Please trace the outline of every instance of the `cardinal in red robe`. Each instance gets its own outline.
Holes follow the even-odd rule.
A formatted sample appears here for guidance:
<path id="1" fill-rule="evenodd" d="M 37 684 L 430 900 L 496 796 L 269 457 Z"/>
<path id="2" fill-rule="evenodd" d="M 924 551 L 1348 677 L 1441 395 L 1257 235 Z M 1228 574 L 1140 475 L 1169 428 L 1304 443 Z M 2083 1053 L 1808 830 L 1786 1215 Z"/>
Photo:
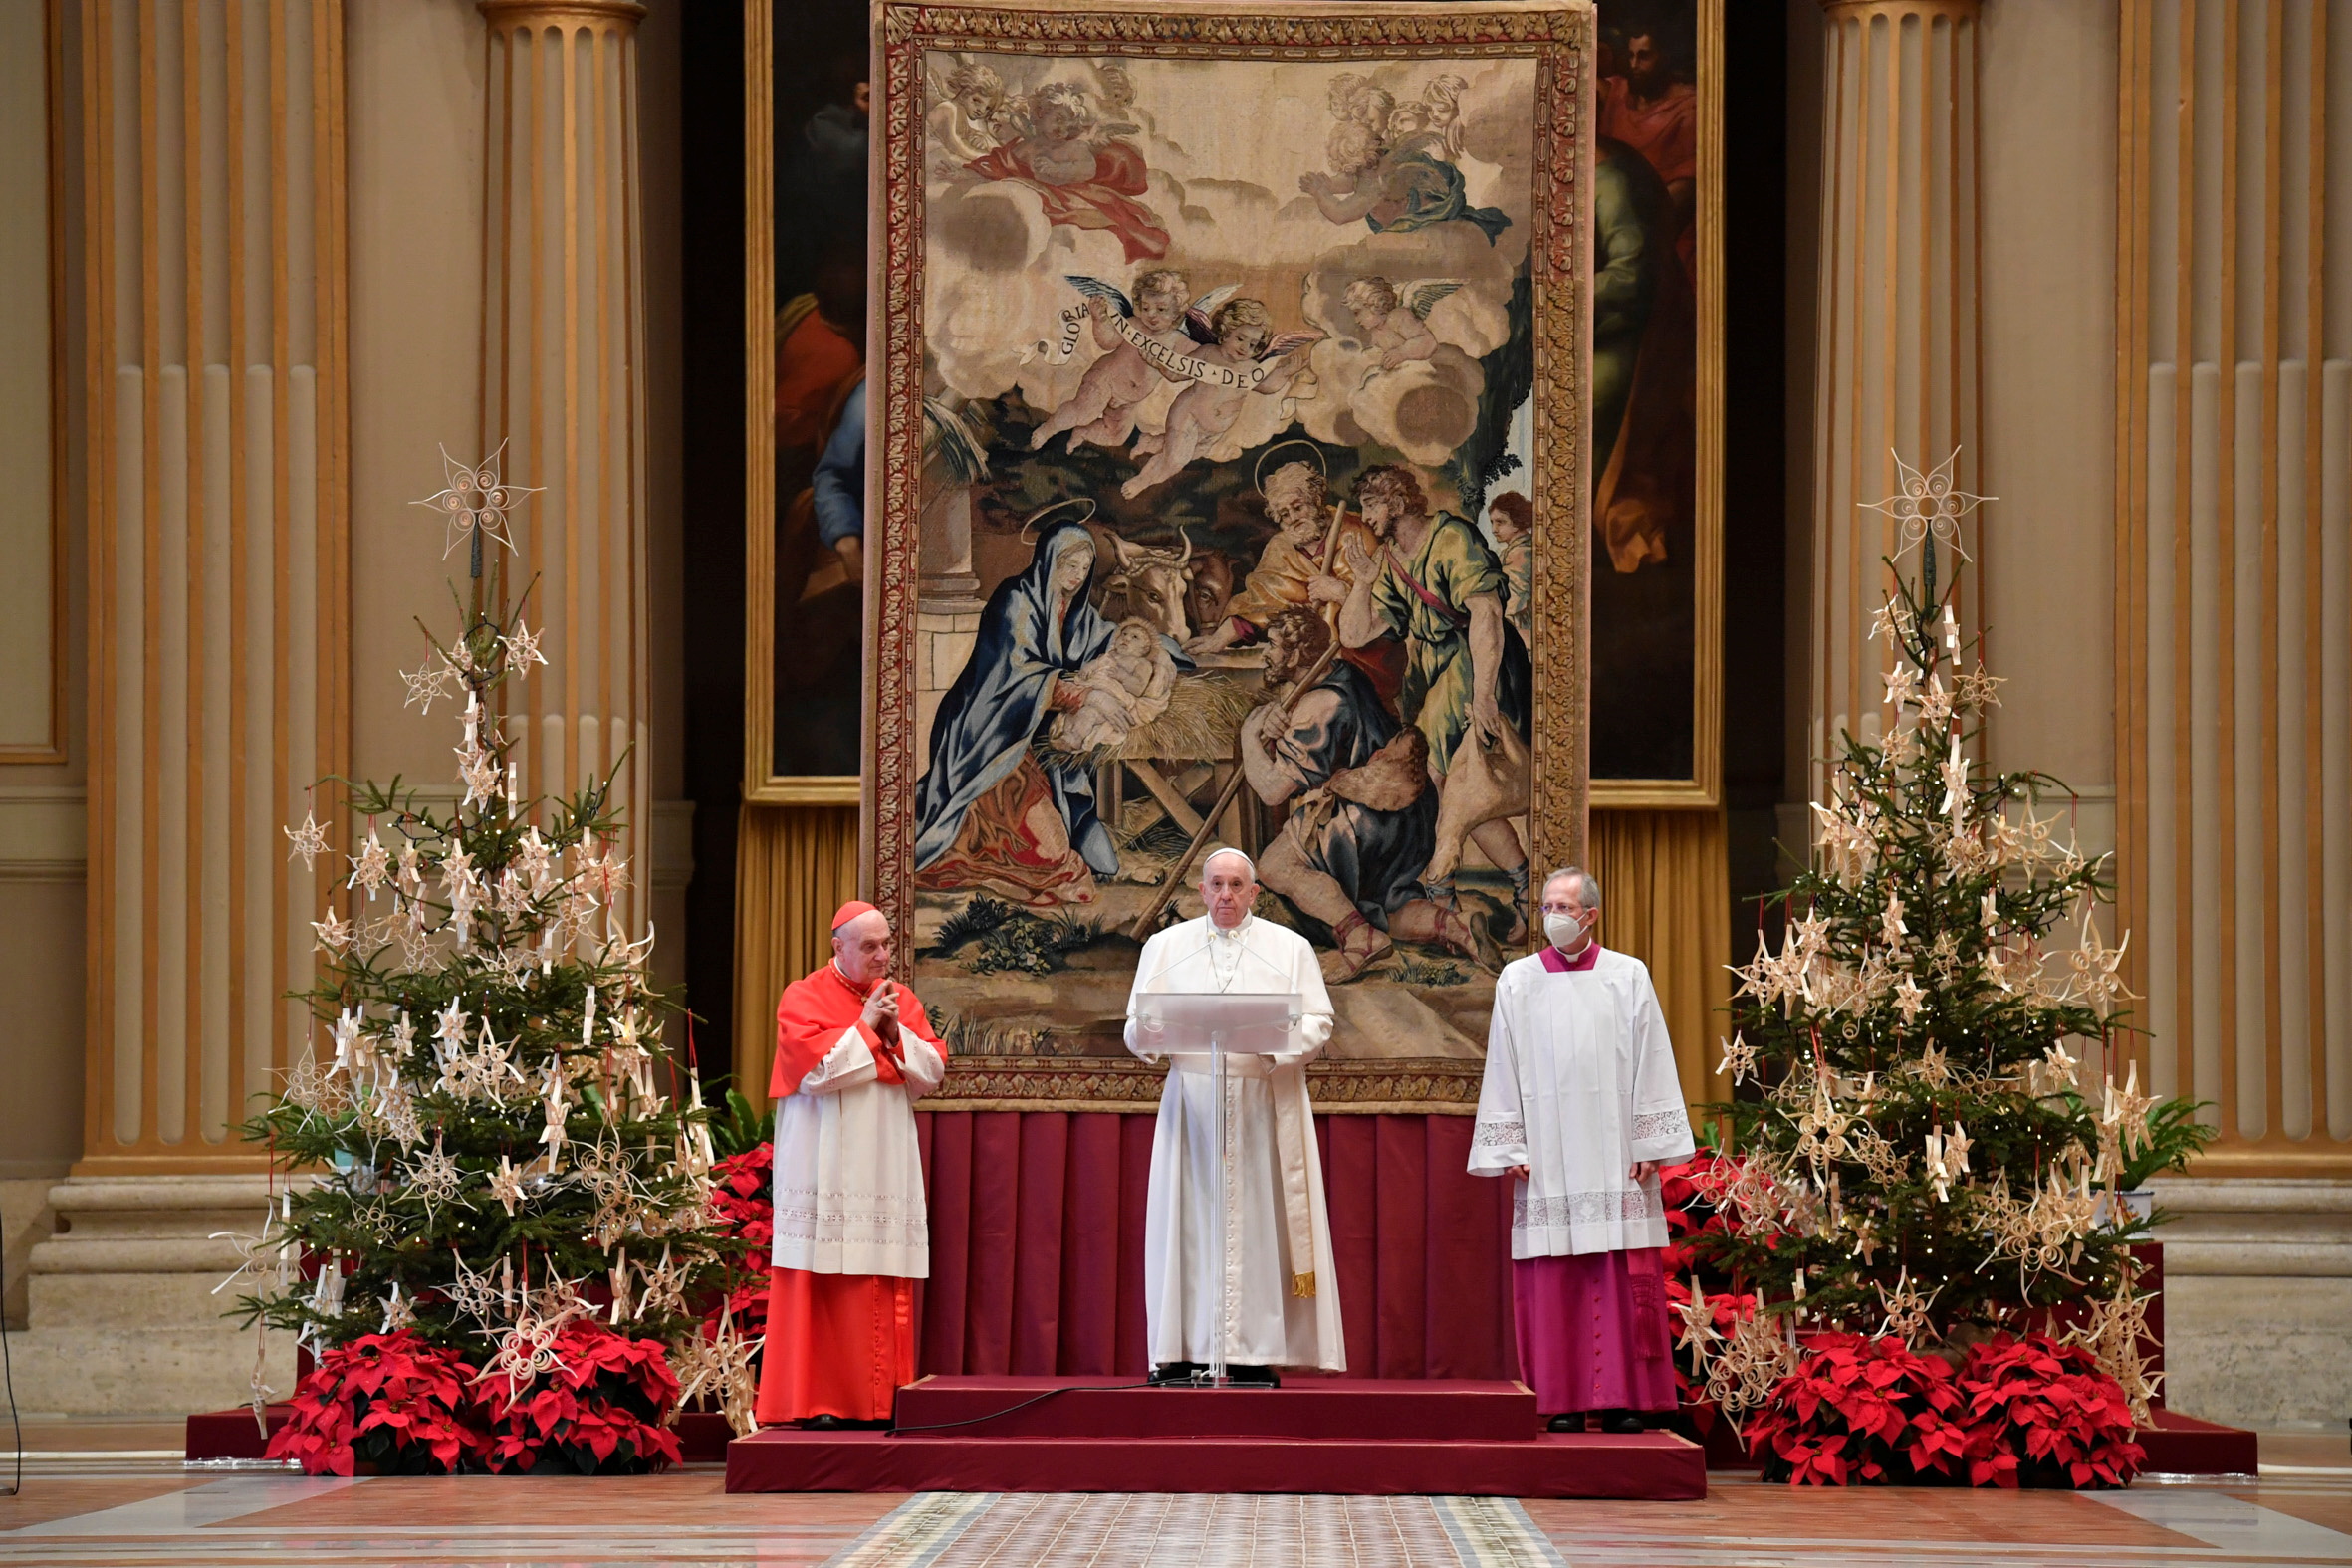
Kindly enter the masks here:
<path id="1" fill-rule="evenodd" d="M 757 1412 L 763 1425 L 889 1426 L 896 1390 L 915 1379 L 914 1282 L 928 1273 L 927 1216 L 912 1102 L 941 1083 L 947 1054 L 911 990 L 887 978 L 894 945 L 888 919 L 867 903 L 851 902 L 833 917 L 831 962 L 787 989 L 778 1008 L 778 1042 L 770 1090 L 776 1104 L 773 1242 L 770 1309 Z"/>

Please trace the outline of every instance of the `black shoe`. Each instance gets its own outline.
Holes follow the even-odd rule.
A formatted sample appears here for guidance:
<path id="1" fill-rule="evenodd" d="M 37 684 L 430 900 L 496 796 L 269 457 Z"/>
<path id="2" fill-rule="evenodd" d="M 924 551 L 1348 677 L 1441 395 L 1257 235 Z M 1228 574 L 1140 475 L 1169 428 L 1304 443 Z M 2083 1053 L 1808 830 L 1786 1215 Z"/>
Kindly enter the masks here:
<path id="1" fill-rule="evenodd" d="M 1606 1411 L 1602 1415 L 1600 1426 L 1602 1432 L 1613 1435 L 1642 1435 L 1648 1430 L 1646 1424 L 1638 1413 L 1622 1409 Z"/>
<path id="2" fill-rule="evenodd" d="M 1228 1382 L 1234 1386 L 1247 1387 L 1278 1388 L 1282 1385 L 1278 1372 L 1272 1366 L 1235 1364 L 1227 1367 Z"/>
<path id="3" fill-rule="evenodd" d="M 804 1430 L 828 1432 L 842 1430 L 847 1424 L 843 1419 L 829 1414 L 823 1414 L 802 1420 L 799 1425 Z"/>
<path id="4" fill-rule="evenodd" d="M 1552 1416 L 1547 1425 L 1549 1431 L 1555 1433 L 1581 1433 L 1585 1431 L 1585 1415 L 1581 1412 L 1568 1412 Z"/>
<path id="5" fill-rule="evenodd" d="M 1183 1361 L 1173 1361 L 1154 1365 L 1147 1381 L 1153 1386 L 1190 1386 L 1195 1376 L 1201 1369 L 1197 1364 Z"/>

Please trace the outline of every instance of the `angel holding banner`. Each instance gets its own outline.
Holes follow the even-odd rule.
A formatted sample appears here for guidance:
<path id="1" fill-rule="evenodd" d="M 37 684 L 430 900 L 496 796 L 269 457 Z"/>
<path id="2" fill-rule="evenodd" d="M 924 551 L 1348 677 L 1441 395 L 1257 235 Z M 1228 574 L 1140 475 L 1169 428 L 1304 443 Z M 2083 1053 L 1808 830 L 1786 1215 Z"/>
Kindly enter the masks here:
<path id="1" fill-rule="evenodd" d="M 1129 334 L 1180 354 L 1192 345 L 1182 328 L 1188 284 L 1182 272 L 1166 268 L 1146 271 L 1136 278 L 1133 302 L 1113 286 L 1088 276 L 1065 275 L 1086 299 L 1096 344 L 1105 351 L 1088 367 L 1077 389 L 1031 435 L 1031 449 L 1041 449 L 1053 436 L 1068 430 L 1067 447 L 1072 450 L 1089 442 L 1107 447 L 1123 446 L 1134 433 L 1134 408 L 1164 379 L 1178 379 L 1174 373 L 1151 362 Z"/>
<path id="2" fill-rule="evenodd" d="M 1164 432 L 1137 437 L 1130 455 L 1150 458 L 1136 476 L 1121 486 L 1121 495 L 1130 499 L 1180 473 L 1234 426 L 1249 395 L 1281 393 L 1306 364 L 1301 351 L 1322 337 L 1321 332 L 1308 331 L 1275 335 L 1268 307 L 1257 299 L 1231 298 L 1238 286 L 1228 285 L 1198 299 L 1186 313 L 1185 330 L 1199 346 L 1183 366 L 1192 382 L 1170 403 Z"/>

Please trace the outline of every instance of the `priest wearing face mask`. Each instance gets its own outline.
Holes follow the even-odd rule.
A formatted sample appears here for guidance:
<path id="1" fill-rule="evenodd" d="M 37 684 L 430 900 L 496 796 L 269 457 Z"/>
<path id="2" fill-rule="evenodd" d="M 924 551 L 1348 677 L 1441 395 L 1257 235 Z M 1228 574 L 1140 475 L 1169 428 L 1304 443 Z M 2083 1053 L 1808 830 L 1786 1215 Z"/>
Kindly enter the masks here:
<path id="1" fill-rule="evenodd" d="M 763 1425 L 887 1427 L 897 1388 L 915 1380 L 913 1284 L 928 1274 L 927 1203 L 911 1102 L 941 1083 L 947 1054 L 911 990 L 887 978 L 894 949 L 889 919 L 869 904 L 852 901 L 832 918 L 831 962 L 789 988 L 781 999 L 771 1092 L 776 1104 L 773 1242 L 769 1317 L 756 1412 Z"/>
<path id="2" fill-rule="evenodd" d="M 1332 1010 L 1315 952 L 1302 936 L 1251 913 L 1259 890 L 1252 860 L 1239 850 L 1221 847 L 1203 861 L 1200 889 L 1207 913 L 1152 935 L 1139 956 L 1124 1035 L 1129 1050 L 1149 1061 L 1168 1053 L 1146 999 L 1156 993 L 1296 995 L 1300 1013 L 1282 1051 L 1227 1054 L 1225 1148 L 1216 1146 L 1216 1096 L 1210 1055 L 1171 1054 L 1155 1130 L 1146 1213 L 1145 1303 L 1153 1383 L 1185 1384 L 1222 1352 L 1232 1383 L 1276 1386 L 1281 1365 L 1344 1370 L 1344 1347 L 1319 1160 L 1304 1072 L 1331 1036 Z M 1226 1249 L 1220 1258 L 1216 1245 L 1220 1164 L 1232 1174 L 1225 1196 Z M 1227 1283 L 1224 1322 L 1218 1321 L 1220 1271 Z"/>
<path id="3" fill-rule="evenodd" d="M 1588 872 L 1568 866 L 1545 880 L 1542 903 L 1546 948 L 1506 966 L 1497 982 L 1482 1091 L 1468 1168 L 1473 1175 L 1511 1177 L 1515 1185 L 1512 1236 L 1515 1305 L 1522 1373 L 1554 1431 L 1583 1431 L 1589 1415 L 1607 1432 L 1639 1433 L 1642 1413 L 1676 1407 L 1660 1254 L 1669 1237 L 1658 1186 L 1659 1168 L 1689 1158 L 1695 1149 L 1662 1012 L 1646 966 L 1595 941 L 1602 893 Z"/>

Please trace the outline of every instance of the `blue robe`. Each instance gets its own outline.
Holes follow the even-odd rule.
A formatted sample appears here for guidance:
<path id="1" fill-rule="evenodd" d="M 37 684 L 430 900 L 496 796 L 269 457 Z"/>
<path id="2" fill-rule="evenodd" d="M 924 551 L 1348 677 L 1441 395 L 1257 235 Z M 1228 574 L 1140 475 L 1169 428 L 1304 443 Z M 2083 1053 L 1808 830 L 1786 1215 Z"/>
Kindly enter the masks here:
<path id="1" fill-rule="evenodd" d="M 1404 178 L 1403 200 L 1405 212 L 1387 221 L 1367 214 L 1366 223 L 1373 232 L 1409 232 L 1456 219 L 1474 223 L 1493 244 L 1512 220 L 1501 209 L 1468 206 L 1465 179 L 1457 166 L 1416 148 L 1391 155 L 1389 167 Z"/>
<path id="2" fill-rule="evenodd" d="M 1053 573 L 1069 551 L 1093 548 L 1085 526 L 1066 521 L 1042 536 L 1028 568 L 996 586 L 984 608 L 973 654 L 942 700 L 931 731 L 928 769 L 918 784 L 917 870 L 932 864 L 952 848 L 971 805 L 1013 772 L 1042 726 L 1052 718 L 1047 703 L 1057 675 L 1072 672 L 1106 648 L 1116 627 L 1095 609 L 1081 583 L 1058 622 L 1051 616 Z M 1041 761 L 1072 844 L 1097 876 L 1114 874 L 1120 864 L 1111 834 L 1095 814 L 1092 770 Z"/>

